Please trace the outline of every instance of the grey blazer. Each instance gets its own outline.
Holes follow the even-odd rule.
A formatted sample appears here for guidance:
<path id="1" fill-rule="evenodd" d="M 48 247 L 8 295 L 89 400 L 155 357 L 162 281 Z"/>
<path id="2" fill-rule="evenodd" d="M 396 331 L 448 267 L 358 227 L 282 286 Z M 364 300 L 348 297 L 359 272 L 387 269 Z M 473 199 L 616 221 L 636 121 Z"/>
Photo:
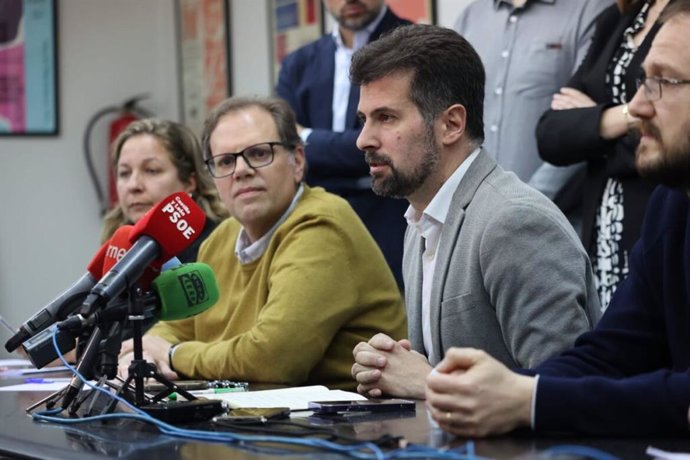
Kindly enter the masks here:
<path id="1" fill-rule="evenodd" d="M 415 228 L 410 226 L 406 232 L 403 265 L 409 336 L 415 350 L 432 356 L 431 364 L 435 365 L 450 347 L 473 347 L 483 349 L 509 367 L 532 367 L 571 346 L 580 334 L 590 329 L 601 315 L 589 259 L 577 235 L 568 221 L 550 200 L 521 181 L 513 173 L 505 172 L 483 149 L 465 174 L 453 196 L 448 216 L 441 232 L 430 301 L 432 353 L 425 353 L 422 336 L 421 308 L 423 243 Z"/>

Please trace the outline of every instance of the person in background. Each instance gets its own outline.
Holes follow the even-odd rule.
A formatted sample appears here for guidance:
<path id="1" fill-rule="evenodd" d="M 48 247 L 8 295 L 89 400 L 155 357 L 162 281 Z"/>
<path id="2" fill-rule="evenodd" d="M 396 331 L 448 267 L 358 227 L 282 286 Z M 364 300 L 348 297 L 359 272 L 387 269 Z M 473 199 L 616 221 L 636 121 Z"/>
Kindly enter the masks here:
<path id="1" fill-rule="evenodd" d="M 367 43 L 376 40 L 384 33 L 409 22 L 396 16 L 385 4 L 384 0 L 324 0 L 324 4 L 339 26 L 332 32 L 286 56 L 282 64 L 276 88 L 277 95 L 286 100 L 296 113 L 298 131 L 305 145 L 309 169 L 306 182 L 313 186 L 320 186 L 345 198 L 363 221 L 381 249 L 401 288 L 401 268 L 404 232 L 406 225 L 402 215 L 406 206 L 405 201 L 377 196 L 371 190 L 367 166 L 356 146 L 356 139 L 361 127 L 356 112 L 359 96 L 359 88 L 349 82 L 349 70 L 352 53 Z"/>
<path id="2" fill-rule="evenodd" d="M 629 251 L 638 238 L 646 204 L 653 187 L 641 179 L 634 167 L 634 152 L 638 141 L 636 135 L 629 133 L 634 118 L 630 115 L 627 103 L 635 92 L 635 79 L 639 76 L 641 64 L 657 31 L 656 19 L 669 0 L 618 0 L 616 5 L 611 6 L 601 14 L 588 55 L 566 86 L 554 95 L 550 110 L 544 113 L 537 126 L 537 136 L 540 155 L 545 161 L 560 166 L 586 163 L 586 175 L 583 196 L 583 242 L 588 251 L 593 264 L 602 309 L 606 308 L 618 284 L 627 276 L 629 269 Z"/>
<path id="3" fill-rule="evenodd" d="M 352 372 L 360 392 L 377 398 L 383 394 L 423 399 L 426 376 L 452 346 L 470 346 L 486 348 L 492 356 L 509 366 L 533 366 L 571 346 L 581 333 L 590 329 L 598 317 L 599 308 L 589 260 L 580 240 L 565 217 L 549 199 L 500 167 L 482 147 L 483 129 L 484 70 L 478 54 L 464 38 L 452 30 L 436 26 L 414 25 L 401 27 L 354 53 L 351 72 L 353 83 L 362 85 L 358 113 L 364 124 L 356 145 L 364 151 L 375 193 L 409 200 L 403 269 L 410 340 L 398 341 L 382 332 L 355 346 Z"/>
<path id="4" fill-rule="evenodd" d="M 690 276 L 690 105 L 690 49 L 687 38 L 690 27 L 690 0 L 674 0 L 661 15 L 662 24 L 644 61 L 639 88 L 629 103 L 629 114 L 640 121 L 637 125 L 641 138 L 635 157 L 635 165 L 642 177 L 662 185 L 651 196 L 641 232 L 641 238 L 631 251 L 629 276 L 617 289 L 608 308 L 594 330 L 581 336 L 573 348 L 522 375 L 512 372 L 482 351 L 469 349 L 451 349 L 427 381 L 427 401 L 431 414 L 443 429 L 461 436 L 473 437 L 504 433 L 518 427 L 530 427 L 537 432 L 575 432 L 587 434 L 633 436 L 638 435 L 687 436 L 690 417 L 690 286 L 687 281 Z"/>
<path id="5" fill-rule="evenodd" d="M 305 155 L 292 110 L 282 99 L 255 99 L 231 98 L 218 105 L 206 120 L 202 142 L 205 161 L 221 197 L 232 217 L 223 222 L 202 244 L 198 260 L 211 266 L 218 281 L 220 297 L 216 305 L 197 316 L 180 321 L 160 322 L 144 337 L 144 354 L 168 378 L 230 379 L 289 385 L 320 384 L 346 389 L 355 387 L 350 377 L 351 351 L 355 344 L 381 329 L 400 340 L 405 334 L 406 320 L 400 292 L 380 250 L 346 200 L 320 189 L 304 185 Z M 126 342 L 120 360 L 120 373 L 125 375 L 132 358 L 132 342 Z"/>
<path id="6" fill-rule="evenodd" d="M 504 169 L 515 172 L 521 180 L 533 186 L 555 202 L 580 232 L 582 196 L 581 181 L 584 166 L 555 167 L 540 159 L 534 130 L 540 117 L 549 107 L 552 95 L 565 85 L 584 57 L 589 47 L 595 27 L 595 19 L 613 0 L 476 0 L 462 10 L 453 28 L 469 41 L 482 59 L 487 75 L 484 104 L 484 124 L 486 128 L 484 147 Z"/>
<path id="7" fill-rule="evenodd" d="M 206 224 L 199 238 L 177 257 L 182 262 L 192 262 L 196 260 L 197 252 L 200 245 L 221 220 L 227 217 L 228 213 L 220 200 L 211 180 L 201 161 L 201 148 L 198 140 L 190 129 L 179 123 L 156 119 L 144 119 L 132 122 L 117 138 L 113 145 L 112 162 L 115 169 L 118 203 L 104 218 L 101 241 L 106 242 L 120 225 L 135 223 L 152 207 L 170 194 L 183 191 L 189 193 L 206 214 Z"/>

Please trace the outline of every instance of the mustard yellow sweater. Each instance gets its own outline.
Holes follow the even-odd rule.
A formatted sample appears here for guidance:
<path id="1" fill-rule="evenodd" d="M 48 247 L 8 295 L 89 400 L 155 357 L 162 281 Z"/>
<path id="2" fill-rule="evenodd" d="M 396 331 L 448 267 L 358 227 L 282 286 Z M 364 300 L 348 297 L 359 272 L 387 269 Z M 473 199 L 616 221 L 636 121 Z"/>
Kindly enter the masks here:
<path id="1" fill-rule="evenodd" d="M 232 379 L 293 385 L 306 384 L 322 384 L 335 388 L 354 389 L 356 385 L 349 372 L 353 363 L 352 348 L 360 341 L 365 341 L 379 331 L 398 339 L 406 336 L 406 317 L 400 293 L 380 250 L 358 217 L 346 201 L 319 188 L 306 187 L 297 206 L 273 236 L 264 254 L 254 262 L 242 266 L 233 252 L 241 225 L 232 217 L 221 224 L 201 246 L 198 261 L 208 263 L 215 272 L 220 291 L 220 299 L 212 308 L 197 316 L 179 321 L 158 323 L 150 332 L 175 344 L 181 343 L 175 350 L 173 365 L 176 370 L 189 377 L 211 379 Z"/>

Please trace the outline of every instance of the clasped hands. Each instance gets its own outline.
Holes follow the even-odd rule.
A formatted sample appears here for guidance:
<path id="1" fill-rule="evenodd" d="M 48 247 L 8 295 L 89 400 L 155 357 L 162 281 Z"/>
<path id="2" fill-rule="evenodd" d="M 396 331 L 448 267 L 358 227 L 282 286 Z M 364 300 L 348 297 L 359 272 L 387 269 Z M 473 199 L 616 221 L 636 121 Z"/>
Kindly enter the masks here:
<path id="1" fill-rule="evenodd" d="M 530 425 L 535 378 L 514 373 L 483 351 L 469 348 L 450 348 L 444 358 L 433 370 L 424 356 L 412 350 L 409 340 L 396 341 L 384 334 L 377 334 L 367 342 L 360 342 L 353 350 L 355 361 L 351 372 L 358 384 L 357 391 L 364 395 L 377 398 L 384 395 L 422 399 L 426 399 L 429 413 L 442 429 L 459 436 L 476 437 L 505 433 L 518 427 Z"/>
<path id="2" fill-rule="evenodd" d="M 405 339 L 397 341 L 384 334 L 380 333 L 374 336 L 367 342 L 361 342 L 353 348 L 354 363 L 351 370 L 352 376 L 358 383 L 357 391 L 366 396 L 378 398 L 384 395 L 413 398 L 424 399 L 425 379 L 432 369 L 425 356 L 413 350 L 409 341 Z"/>

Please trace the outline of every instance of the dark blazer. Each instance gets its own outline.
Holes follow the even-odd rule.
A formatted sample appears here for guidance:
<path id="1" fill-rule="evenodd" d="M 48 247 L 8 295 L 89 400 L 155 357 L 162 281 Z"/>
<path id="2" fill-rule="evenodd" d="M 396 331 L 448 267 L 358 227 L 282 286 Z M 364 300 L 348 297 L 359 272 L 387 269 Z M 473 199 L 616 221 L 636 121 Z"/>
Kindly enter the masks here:
<path id="1" fill-rule="evenodd" d="M 630 275 L 618 288 L 609 306 L 593 331 L 583 334 L 572 349 L 534 369 L 540 375 L 536 390 L 535 426 L 538 431 L 577 431 L 583 433 L 636 435 L 641 434 L 688 435 L 688 409 L 690 402 L 690 201 L 686 194 L 659 186 L 650 199 L 641 238 L 630 253 Z"/>
<path id="2" fill-rule="evenodd" d="M 362 189 L 356 183 L 359 178 L 368 176 L 369 170 L 362 153 L 356 146 L 356 140 L 361 129 L 361 124 L 356 115 L 359 98 L 359 87 L 353 85 L 350 92 L 346 120 L 346 132 L 340 133 L 331 131 L 333 116 L 332 109 L 336 44 L 330 33 L 286 56 L 282 64 L 276 89 L 278 95 L 287 101 L 295 112 L 298 124 L 313 129 L 306 151 L 309 165 L 308 182 L 322 186 L 333 192 L 343 192 Z M 370 42 L 376 40 L 383 33 L 410 22 L 396 16 L 389 8 L 378 26 L 371 35 Z"/>
<path id="3" fill-rule="evenodd" d="M 405 200 L 379 197 L 372 192 L 368 168 L 363 154 L 355 145 L 362 125 L 356 115 L 359 98 L 359 87 L 352 85 L 350 92 L 346 120 L 346 129 L 343 133 L 332 131 L 332 109 L 336 44 L 330 33 L 286 56 L 282 64 L 276 89 L 277 94 L 288 102 L 295 112 L 298 124 L 313 129 L 308 139 L 306 154 L 308 164 L 307 183 L 312 186 L 320 186 L 347 199 L 355 210 L 381 248 L 400 285 L 401 282 L 401 267 L 403 240 L 406 223 L 403 215 L 408 205 Z M 389 8 L 371 35 L 370 41 L 376 40 L 383 33 L 399 26 L 412 23 L 398 17 Z"/>
<path id="4" fill-rule="evenodd" d="M 609 64 L 620 44 L 624 31 L 633 21 L 644 2 L 639 2 L 639 6 L 628 14 L 622 16 L 615 5 L 604 10 L 598 20 L 597 27 L 588 54 L 567 85 L 587 94 L 598 104 L 594 107 L 565 110 L 549 110 L 543 114 L 537 126 L 536 132 L 540 156 L 547 162 L 561 166 L 587 161 L 583 203 L 583 226 L 582 233 L 583 243 L 591 255 L 596 249 L 594 238 L 595 220 L 604 187 L 609 177 L 615 177 L 622 181 L 624 197 L 624 219 L 623 248 L 629 250 L 638 238 L 646 203 L 654 187 L 641 179 L 634 168 L 634 153 L 639 140 L 634 133 L 612 141 L 602 139 L 599 135 L 599 124 L 603 110 L 613 105 L 611 91 L 604 82 Z M 625 77 L 627 101 L 631 100 L 636 91 L 636 79 L 639 75 L 641 65 L 658 30 L 656 25 L 647 35 L 630 64 Z"/>

